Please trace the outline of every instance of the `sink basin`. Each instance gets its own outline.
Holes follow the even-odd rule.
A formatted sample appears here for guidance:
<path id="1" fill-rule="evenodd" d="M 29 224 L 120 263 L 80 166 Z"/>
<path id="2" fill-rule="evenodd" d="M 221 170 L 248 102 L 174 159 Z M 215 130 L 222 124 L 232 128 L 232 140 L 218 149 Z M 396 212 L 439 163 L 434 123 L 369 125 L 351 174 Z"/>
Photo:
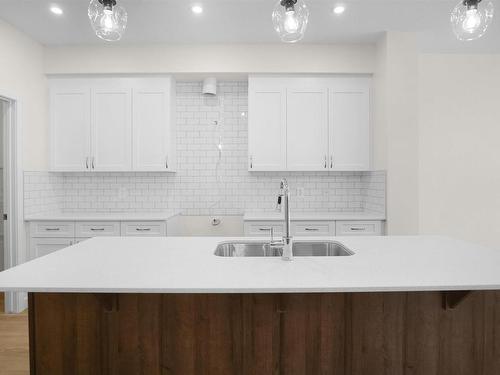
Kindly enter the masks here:
<path id="1" fill-rule="evenodd" d="M 271 248 L 267 242 L 241 241 L 227 241 L 219 244 L 216 249 L 214 255 L 222 257 L 276 257 L 281 256 L 281 249 Z M 298 257 L 313 256 L 349 256 L 355 254 L 337 241 L 294 241 L 292 245 L 293 255 Z"/>

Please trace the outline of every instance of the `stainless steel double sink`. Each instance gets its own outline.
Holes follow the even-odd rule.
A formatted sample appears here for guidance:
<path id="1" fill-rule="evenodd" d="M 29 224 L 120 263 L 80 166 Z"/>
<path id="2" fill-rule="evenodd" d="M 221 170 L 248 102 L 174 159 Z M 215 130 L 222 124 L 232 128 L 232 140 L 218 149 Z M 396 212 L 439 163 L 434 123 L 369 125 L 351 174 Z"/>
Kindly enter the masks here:
<path id="1" fill-rule="evenodd" d="M 248 241 L 228 241 L 219 244 L 216 249 L 214 255 L 221 257 L 278 257 L 282 255 L 280 249 L 272 248 L 268 242 Z M 293 255 L 298 257 L 319 256 L 350 256 L 355 254 L 339 242 L 331 241 L 294 241 L 292 244 Z"/>

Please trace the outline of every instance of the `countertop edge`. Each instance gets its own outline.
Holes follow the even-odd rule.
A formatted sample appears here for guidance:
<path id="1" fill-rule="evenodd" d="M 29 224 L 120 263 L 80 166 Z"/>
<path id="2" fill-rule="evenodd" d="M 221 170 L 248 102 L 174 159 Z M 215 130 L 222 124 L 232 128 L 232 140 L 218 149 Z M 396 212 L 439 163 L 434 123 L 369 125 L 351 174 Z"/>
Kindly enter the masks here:
<path id="1" fill-rule="evenodd" d="M 352 213 L 291 213 L 291 221 L 340 221 L 347 220 L 364 221 L 362 220 L 371 221 L 385 221 L 386 219 L 385 215 L 374 213 L 368 213 L 362 212 L 358 213 L 354 212 Z M 284 219 L 279 215 L 275 215 L 272 213 L 245 213 L 243 216 L 243 221 L 249 222 L 254 221 L 281 221 Z"/>
<path id="2" fill-rule="evenodd" d="M 173 217 L 179 215 L 179 212 L 173 211 L 172 212 L 158 213 L 121 213 L 99 214 L 77 214 L 67 213 L 59 214 L 61 213 L 36 215 L 27 215 L 23 218 L 25 222 L 43 221 L 166 221 Z"/>
<path id="3" fill-rule="evenodd" d="M 473 286 L 461 285 L 455 286 L 426 286 L 420 287 L 416 286 L 400 287 L 339 287 L 317 288 L 267 288 L 263 289 L 255 288 L 153 288 L 91 288 L 61 288 L 57 287 L 51 288 L 26 288 L 20 287 L 0 288 L 2 292 L 52 293 L 91 293 L 104 294 L 108 293 L 117 294 L 269 294 L 320 293 L 358 293 L 399 292 L 403 293 L 408 292 L 439 292 L 500 290 L 500 285 L 475 285 Z"/>

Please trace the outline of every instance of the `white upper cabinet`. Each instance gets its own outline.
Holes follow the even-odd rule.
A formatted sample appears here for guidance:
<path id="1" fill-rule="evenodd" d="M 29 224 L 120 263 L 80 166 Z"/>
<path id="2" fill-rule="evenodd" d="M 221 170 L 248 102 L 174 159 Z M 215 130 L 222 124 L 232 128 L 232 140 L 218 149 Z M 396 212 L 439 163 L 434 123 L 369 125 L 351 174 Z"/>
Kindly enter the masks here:
<path id="1" fill-rule="evenodd" d="M 175 81 L 169 77 L 140 78 L 57 78 L 51 80 L 50 131 L 50 140 L 51 170 L 58 171 L 173 171 L 175 161 L 175 147 L 174 116 L 175 110 Z"/>
<path id="2" fill-rule="evenodd" d="M 358 171 L 370 169 L 371 149 L 370 118 L 370 95 L 371 77 L 313 76 L 275 76 L 258 75 L 249 77 L 249 171 Z"/>
<path id="3" fill-rule="evenodd" d="M 268 171 L 282 170 L 286 169 L 286 90 L 280 88 L 266 87 L 256 87 L 251 89 L 249 96 L 249 130 L 248 134 L 249 138 L 249 170 Z"/>
<path id="4" fill-rule="evenodd" d="M 90 146 L 91 118 L 91 106 L 90 89 L 86 87 L 75 88 L 62 86 L 51 87 L 50 104 L 50 120 L 51 124 L 50 141 L 50 159 L 51 169 L 55 171 L 84 171 L 88 169 L 90 161 L 89 158 L 91 154 Z"/>
<path id="5" fill-rule="evenodd" d="M 93 110 L 92 129 L 92 161 L 91 159 L 92 170 L 99 171 L 124 171 L 131 170 L 132 165 L 131 126 L 131 90 L 126 88 L 113 88 L 98 88 L 93 90 L 92 95 L 92 106 Z"/>
<path id="6" fill-rule="evenodd" d="M 172 100 L 175 94 L 173 86 L 170 79 L 159 79 L 154 82 L 146 83 L 139 83 L 133 90 L 133 169 L 137 171 L 159 171 L 172 170 L 174 163 L 175 136 L 171 125 L 174 120 L 174 107 Z"/>
<path id="7" fill-rule="evenodd" d="M 359 170 L 368 170 L 370 167 L 370 158 L 371 150 L 370 143 L 370 93 L 367 80 L 363 81 L 346 80 L 337 84 L 334 88 L 330 89 L 329 101 L 330 125 L 330 129 L 331 169 L 338 170 L 354 171 Z"/>
<path id="8" fill-rule="evenodd" d="M 287 89 L 287 169 L 294 171 L 321 171 L 327 170 L 328 166 L 328 93 L 327 89 L 309 89 Z"/>

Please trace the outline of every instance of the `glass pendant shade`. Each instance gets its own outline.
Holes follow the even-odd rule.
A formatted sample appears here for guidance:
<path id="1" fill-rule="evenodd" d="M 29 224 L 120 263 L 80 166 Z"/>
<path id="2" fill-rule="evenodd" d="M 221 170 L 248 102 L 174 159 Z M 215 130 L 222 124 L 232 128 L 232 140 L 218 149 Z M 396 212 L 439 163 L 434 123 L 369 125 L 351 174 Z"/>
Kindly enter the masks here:
<path id="1" fill-rule="evenodd" d="M 274 27 L 283 42 L 293 43 L 301 40 L 304 36 L 307 26 L 309 15 L 309 9 L 303 0 L 278 0 L 273 11 L 272 16 Z"/>
<path id="2" fill-rule="evenodd" d="M 462 0 L 453 10 L 451 16 L 451 21 L 454 33 L 459 40 L 466 41 L 476 40 L 484 35 L 492 21 L 494 12 L 494 7 L 491 1 L 487 0 Z"/>
<path id="3" fill-rule="evenodd" d="M 127 12 L 123 7 L 116 5 L 116 0 L 91 0 L 88 9 L 88 15 L 93 29 L 98 37 L 107 41 L 117 41 L 121 39 L 125 31 L 127 23 Z"/>

